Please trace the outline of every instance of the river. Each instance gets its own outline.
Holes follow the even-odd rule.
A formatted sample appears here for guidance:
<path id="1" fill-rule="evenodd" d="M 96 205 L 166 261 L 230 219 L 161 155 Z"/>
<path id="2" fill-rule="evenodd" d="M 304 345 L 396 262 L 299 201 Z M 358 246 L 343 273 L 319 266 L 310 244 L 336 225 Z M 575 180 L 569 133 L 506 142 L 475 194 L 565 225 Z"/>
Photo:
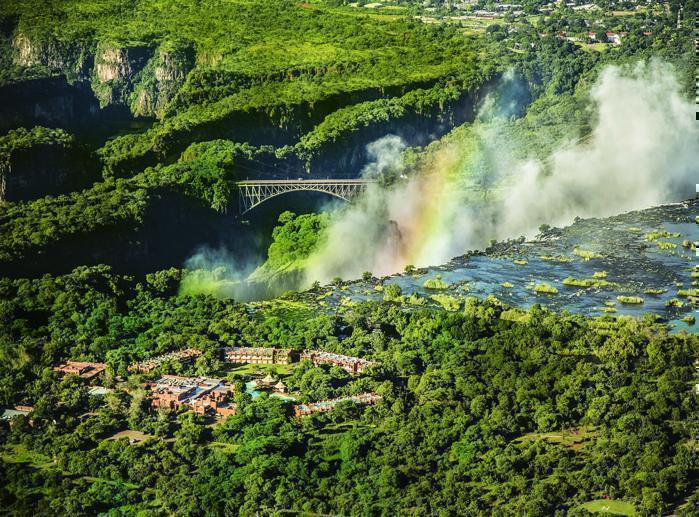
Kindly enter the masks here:
<path id="1" fill-rule="evenodd" d="M 695 313 L 697 288 L 699 284 L 699 259 L 689 243 L 699 242 L 699 224 L 694 220 L 699 211 L 699 200 L 693 199 L 683 203 L 661 206 L 607 218 L 578 219 L 569 227 L 549 229 L 530 241 L 519 240 L 496 244 L 484 252 L 470 252 L 443 265 L 388 277 L 381 280 L 347 282 L 338 286 L 326 286 L 305 292 L 301 298 L 330 309 L 360 301 L 381 299 L 386 285 L 393 284 L 400 286 L 403 295 L 417 295 L 430 305 L 438 303 L 429 297 L 438 293 L 462 302 L 467 296 L 485 297 L 492 295 L 512 306 L 527 308 L 537 303 L 554 310 L 591 315 L 606 314 L 640 316 L 646 313 L 655 314 L 668 321 L 673 331 L 686 330 L 691 333 L 697 332 L 696 327 L 686 319 Z M 439 277 L 443 285 L 441 289 L 425 288 L 425 281 Z M 593 285 L 582 287 L 563 283 L 567 277 Z M 536 292 L 537 285 L 555 288 L 556 293 Z M 641 298 L 643 303 L 627 303 L 633 297 Z"/>

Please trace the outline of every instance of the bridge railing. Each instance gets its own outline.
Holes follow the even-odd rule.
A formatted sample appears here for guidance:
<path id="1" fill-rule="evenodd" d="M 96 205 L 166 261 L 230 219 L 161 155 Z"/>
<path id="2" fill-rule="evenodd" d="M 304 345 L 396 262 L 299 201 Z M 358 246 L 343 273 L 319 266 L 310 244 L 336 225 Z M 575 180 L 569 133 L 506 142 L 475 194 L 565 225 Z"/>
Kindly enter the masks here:
<path id="1" fill-rule="evenodd" d="M 368 179 L 290 179 L 268 180 L 254 180 L 247 179 L 236 182 L 240 186 L 265 185 L 297 185 L 320 184 L 336 185 L 339 184 L 364 185 L 376 183 L 376 180 Z"/>
<path id="2" fill-rule="evenodd" d="M 299 191 L 313 191 L 322 192 L 339 198 L 348 201 L 357 195 L 369 185 L 377 181 L 366 179 L 307 179 L 281 180 L 248 180 L 236 182 L 239 192 L 239 207 L 241 215 L 249 211 L 268 199 L 285 193 Z"/>

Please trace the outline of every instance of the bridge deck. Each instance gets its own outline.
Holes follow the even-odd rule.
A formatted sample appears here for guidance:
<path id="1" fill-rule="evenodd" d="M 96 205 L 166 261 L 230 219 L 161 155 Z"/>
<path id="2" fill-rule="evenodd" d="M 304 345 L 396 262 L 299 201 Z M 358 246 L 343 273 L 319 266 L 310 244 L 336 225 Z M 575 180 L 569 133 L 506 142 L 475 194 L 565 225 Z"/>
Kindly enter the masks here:
<path id="1" fill-rule="evenodd" d="M 363 185 L 376 182 L 376 180 L 368 179 L 309 179 L 283 180 L 245 180 L 237 182 L 237 185 L 242 186 L 269 185 L 305 185 L 312 184 L 335 185 Z"/>
<path id="2" fill-rule="evenodd" d="M 348 201 L 356 196 L 370 184 L 376 183 L 376 180 L 362 179 L 310 179 L 246 180 L 235 183 L 239 189 L 239 205 L 240 213 L 243 214 L 270 198 L 290 192 L 301 191 L 313 191 L 322 192 Z"/>

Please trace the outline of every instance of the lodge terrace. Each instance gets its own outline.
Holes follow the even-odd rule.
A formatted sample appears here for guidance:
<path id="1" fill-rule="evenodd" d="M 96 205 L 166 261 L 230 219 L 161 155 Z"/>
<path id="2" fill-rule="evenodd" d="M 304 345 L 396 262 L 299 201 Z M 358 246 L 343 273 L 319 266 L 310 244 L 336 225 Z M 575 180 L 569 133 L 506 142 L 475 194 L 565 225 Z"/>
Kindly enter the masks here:
<path id="1" fill-rule="evenodd" d="M 134 364 L 129 367 L 129 371 L 134 372 L 140 372 L 144 373 L 152 371 L 166 361 L 177 361 L 183 364 L 190 364 L 203 353 L 200 350 L 192 348 L 188 348 L 183 350 L 175 351 L 154 357 Z"/>
<path id="2" fill-rule="evenodd" d="M 349 374 L 360 374 L 367 368 L 376 364 L 376 363 L 365 359 L 322 351 L 306 349 L 301 353 L 301 360 L 308 360 L 312 362 L 315 367 L 321 364 L 327 364 L 339 366 L 346 370 Z"/>
<path id="3" fill-rule="evenodd" d="M 295 351 L 288 349 L 283 349 L 271 347 L 227 347 L 222 349 L 224 360 L 231 363 L 250 364 L 289 364 L 295 361 L 298 356 Z"/>
<path id="4" fill-rule="evenodd" d="M 317 350 L 306 349 L 300 353 L 293 349 L 270 347 L 222 347 L 220 351 L 222 359 L 227 362 L 237 364 L 282 365 L 292 364 L 301 360 L 307 360 L 312 362 L 315 367 L 324 364 L 339 366 L 349 373 L 354 375 L 363 373 L 365 369 L 376 364 L 376 362 L 361 358 Z M 188 348 L 153 357 L 133 364 L 129 368 L 130 372 L 148 373 L 167 361 L 177 361 L 183 364 L 192 364 L 203 352 L 194 348 Z"/>
<path id="5" fill-rule="evenodd" d="M 191 408 L 195 413 L 212 416 L 216 415 L 224 417 L 236 413 L 236 404 L 229 401 L 233 391 L 233 387 L 218 379 L 203 377 L 194 378 L 170 375 L 165 375 L 154 381 L 145 384 L 151 390 L 151 407 L 161 409 L 174 410 L 184 406 Z"/>
<path id="6" fill-rule="evenodd" d="M 85 379 L 90 379 L 102 373 L 106 369 L 106 365 L 103 363 L 88 362 L 72 361 L 67 361 L 54 367 L 53 370 L 64 375 L 73 374 Z"/>

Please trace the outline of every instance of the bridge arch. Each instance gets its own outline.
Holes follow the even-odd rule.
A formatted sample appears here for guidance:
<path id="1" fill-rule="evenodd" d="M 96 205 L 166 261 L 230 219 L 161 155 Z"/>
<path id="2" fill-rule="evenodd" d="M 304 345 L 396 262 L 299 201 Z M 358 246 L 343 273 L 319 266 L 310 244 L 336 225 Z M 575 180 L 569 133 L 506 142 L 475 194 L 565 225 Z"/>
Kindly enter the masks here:
<path id="1" fill-rule="evenodd" d="M 296 180 L 245 180 L 237 183 L 239 194 L 239 211 L 242 215 L 270 199 L 291 192 L 310 191 L 324 193 L 349 202 L 360 193 L 370 184 L 375 182 L 374 180 L 354 179 L 335 179 L 329 180 L 298 179 Z"/>

